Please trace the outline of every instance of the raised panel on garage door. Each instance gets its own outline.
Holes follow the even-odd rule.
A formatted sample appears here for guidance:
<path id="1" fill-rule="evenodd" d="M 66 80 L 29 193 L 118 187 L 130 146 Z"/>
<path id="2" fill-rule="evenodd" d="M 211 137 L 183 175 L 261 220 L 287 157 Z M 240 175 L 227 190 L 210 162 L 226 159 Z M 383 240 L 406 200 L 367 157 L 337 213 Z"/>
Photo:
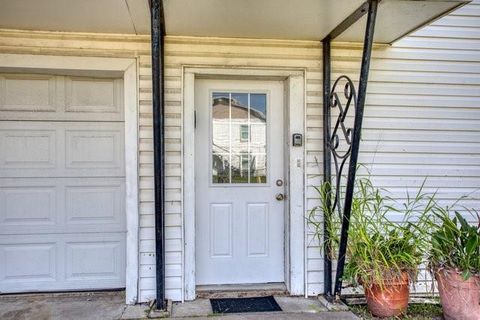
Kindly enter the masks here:
<path id="1" fill-rule="evenodd" d="M 106 177 L 102 178 L 16 178 L 0 179 L 0 234 L 6 235 L 40 233 L 111 232 L 122 232 L 126 229 L 125 222 L 125 183 L 124 178 Z"/>
<path id="2" fill-rule="evenodd" d="M 59 75 L 0 74 L 0 292 L 51 291 L 120 288 L 125 287 L 125 242 L 126 235 L 125 192 L 125 164 L 122 79 L 83 77 L 74 77 Z"/>
<path id="3" fill-rule="evenodd" d="M 123 84 L 123 80 L 117 78 L 77 77 L 58 75 L 21 74 L 0 74 L 0 119 L 7 120 L 31 120 L 35 121 L 42 120 L 69 121 L 124 121 Z"/>
<path id="4" fill-rule="evenodd" d="M 3 121 L 0 131 L 0 177 L 77 177 L 114 176 L 119 177 L 124 176 L 125 169 L 124 164 L 124 124 L 120 122 L 104 123 L 100 124 L 91 122 L 9 121 Z"/>

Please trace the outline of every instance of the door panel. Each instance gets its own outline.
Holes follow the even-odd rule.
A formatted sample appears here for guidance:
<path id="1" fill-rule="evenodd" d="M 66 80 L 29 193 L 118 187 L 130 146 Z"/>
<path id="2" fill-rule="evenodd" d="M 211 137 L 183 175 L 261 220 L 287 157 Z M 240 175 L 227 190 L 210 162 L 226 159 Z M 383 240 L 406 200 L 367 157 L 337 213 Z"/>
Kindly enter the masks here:
<path id="1" fill-rule="evenodd" d="M 275 195 L 284 192 L 284 187 L 276 185 L 275 181 L 279 179 L 283 180 L 284 143 L 283 124 L 284 110 L 283 93 L 283 83 L 279 81 L 205 80 L 197 80 L 195 86 L 196 121 L 195 142 L 196 229 L 196 285 L 284 282 L 284 202 L 275 200 Z"/>
<path id="2" fill-rule="evenodd" d="M 111 288 L 120 288 L 125 286 L 125 265 L 125 237 L 123 233 L 66 233 L 59 234 L 10 235 L 6 236 L 0 235 L 0 289 L 2 293 L 13 292 L 73 290 Z"/>
<path id="3" fill-rule="evenodd" d="M 121 288 L 125 286 L 125 240 L 126 236 L 124 138 L 122 79 L 74 77 L 56 75 L 0 74 L 0 293 L 38 291 Z"/>
<path id="4" fill-rule="evenodd" d="M 2 121 L 0 131 L 0 177 L 71 177 L 114 176 L 119 177 L 124 176 L 125 169 L 123 157 L 124 153 L 124 124 L 116 122 L 98 124 L 90 122 L 13 121 Z"/>
<path id="5" fill-rule="evenodd" d="M 24 74 L 17 73 L 15 74 L 0 74 L 0 118 L 4 120 L 24 120 L 87 121 L 101 122 L 106 121 L 124 121 L 123 86 L 123 79 L 88 77 L 77 77 L 58 75 Z"/>

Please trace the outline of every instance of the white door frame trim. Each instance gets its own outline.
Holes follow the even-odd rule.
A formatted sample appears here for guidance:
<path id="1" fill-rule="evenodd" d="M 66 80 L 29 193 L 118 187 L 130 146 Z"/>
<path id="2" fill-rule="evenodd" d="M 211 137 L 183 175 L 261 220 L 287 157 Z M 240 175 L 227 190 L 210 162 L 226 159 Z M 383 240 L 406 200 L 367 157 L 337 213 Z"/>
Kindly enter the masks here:
<path id="1" fill-rule="evenodd" d="M 223 68 L 216 66 L 183 66 L 183 127 L 183 204 L 183 224 L 184 228 L 183 233 L 185 246 L 184 257 L 184 296 L 184 300 L 194 300 L 196 296 L 195 267 L 195 135 L 194 127 L 195 78 L 245 79 L 254 80 L 283 80 L 285 85 L 286 127 L 287 158 L 285 163 L 286 167 L 287 193 L 285 228 L 285 267 L 287 288 L 291 295 L 304 295 L 306 291 L 305 282 L 305 258 L 306 254 L 305 239 L 306 235 L 305 230 L 306 223 L 304 210 L 305 205 L 305 90 L 305 69 L 269 68 L 249 68 L 238 67 Z M 303 134 L 304 140 L 302 147 L 292 147 L 291 138 L 293 133 Z"/>
<path id="2" fill-rule="evenodd" d="M 138 282 L 139 268 L 139 226 L 138 203 L 138 116 L 137 59 L 117 58 L 79 57 L 67 56 L 12 54 L 0 54 L 0 72 L 9 72 L 16 71 L 26 72 L 39 71 L 47 73 L 56 73 L 83 76 L 82 75 L 114 76 L 123 77 L 124 81 L 125 138 L 126 210 L 126 225 L 127 229 L 126 242 L 126 304 L 133 304 L 137 302 L 139 294 Z"/>

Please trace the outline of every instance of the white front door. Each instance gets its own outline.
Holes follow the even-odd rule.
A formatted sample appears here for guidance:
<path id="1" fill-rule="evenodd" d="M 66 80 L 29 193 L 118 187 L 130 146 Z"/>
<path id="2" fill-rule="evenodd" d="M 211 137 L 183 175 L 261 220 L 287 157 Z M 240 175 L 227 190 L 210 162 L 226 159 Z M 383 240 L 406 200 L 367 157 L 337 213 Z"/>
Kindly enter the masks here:
<path id="1" fill-rule="evenodd" d="M 196 127 L 195 132 L 196 244 L 196 285 L 284 282 L 284 202 L 281 198 L 284 193 L 284 134 L 283 130 L 284 106 L 283 81 L 212 80 L 195 80 Z"/>

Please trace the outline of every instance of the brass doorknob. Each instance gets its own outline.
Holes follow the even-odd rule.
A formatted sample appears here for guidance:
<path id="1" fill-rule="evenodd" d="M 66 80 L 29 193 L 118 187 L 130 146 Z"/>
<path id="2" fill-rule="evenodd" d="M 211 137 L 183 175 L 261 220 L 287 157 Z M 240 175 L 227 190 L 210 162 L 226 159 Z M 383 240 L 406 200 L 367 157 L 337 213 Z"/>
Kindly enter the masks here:
<path id="1" fill-rule="evenodd" d="M 284 200 L 285 197 L 284 194 L 280 193 L 279 192 L 276 196 L 276 200 L 280 201 Z"/>

